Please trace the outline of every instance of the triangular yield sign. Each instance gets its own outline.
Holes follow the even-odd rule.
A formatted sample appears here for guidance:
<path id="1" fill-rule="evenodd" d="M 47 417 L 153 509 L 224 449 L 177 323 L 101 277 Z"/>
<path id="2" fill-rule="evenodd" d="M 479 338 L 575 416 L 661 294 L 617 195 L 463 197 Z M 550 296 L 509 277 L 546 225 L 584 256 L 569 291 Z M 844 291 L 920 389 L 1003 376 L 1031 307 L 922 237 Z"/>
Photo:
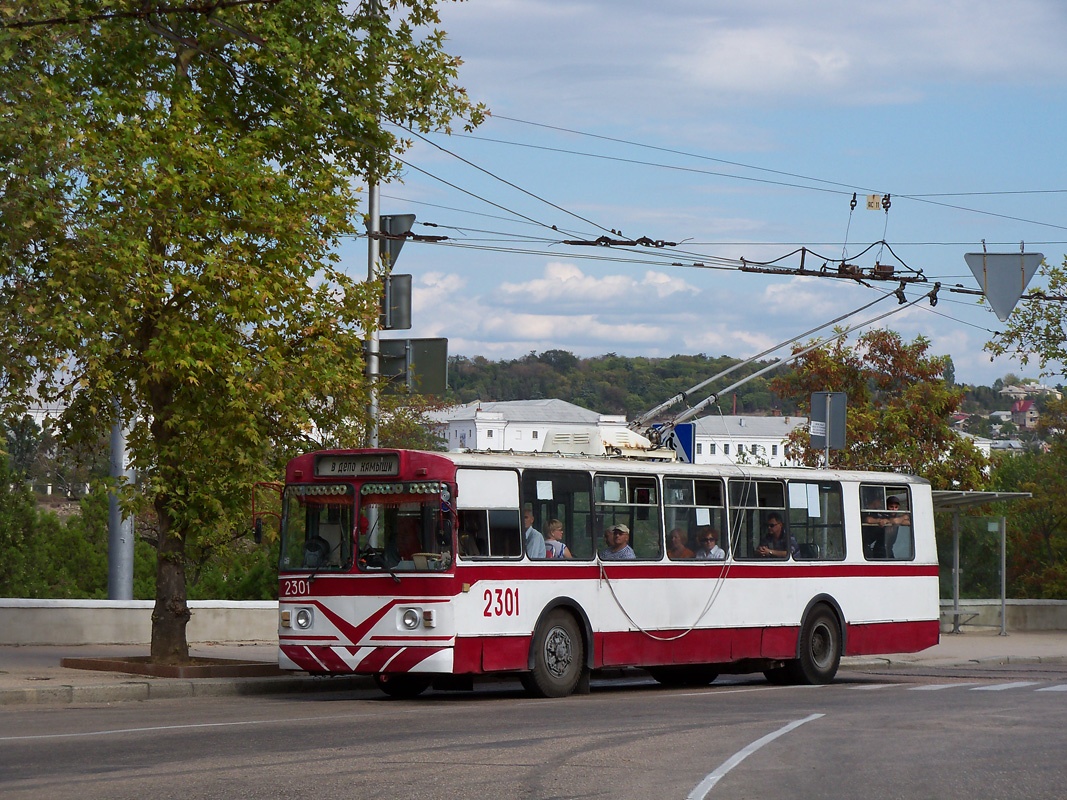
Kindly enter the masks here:
<path id="1" fill-rule="evenodd" d="M 979 284 L 992 309 L 1001 321 L 1006 321 L 1044 257 L 1042 253 L 966 253 L 965 260 Z"/>

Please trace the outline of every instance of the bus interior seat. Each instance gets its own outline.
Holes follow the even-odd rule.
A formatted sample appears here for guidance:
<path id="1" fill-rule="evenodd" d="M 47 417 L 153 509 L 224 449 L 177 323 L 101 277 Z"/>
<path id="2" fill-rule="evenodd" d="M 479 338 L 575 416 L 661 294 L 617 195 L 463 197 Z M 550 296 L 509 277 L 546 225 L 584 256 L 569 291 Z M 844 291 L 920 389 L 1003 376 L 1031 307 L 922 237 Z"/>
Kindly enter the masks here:
<path id="1" fill-rule="evenodd" d="M 820 550 L 818 544 L 810 542 L 802 542 L 798 544 L 797 559 L 818 559 L 820 556 Z"/>

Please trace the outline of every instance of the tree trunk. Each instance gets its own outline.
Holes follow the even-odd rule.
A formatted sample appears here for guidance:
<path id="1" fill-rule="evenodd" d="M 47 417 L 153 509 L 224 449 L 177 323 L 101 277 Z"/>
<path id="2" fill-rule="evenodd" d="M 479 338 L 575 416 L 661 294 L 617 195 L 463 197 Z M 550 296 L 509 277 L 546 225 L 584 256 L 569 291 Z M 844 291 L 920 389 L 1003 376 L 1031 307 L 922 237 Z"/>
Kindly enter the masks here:
<path id="1" fill-rule="evenodd" d="M 155 502 L 159 526 L 159 533 L 156 576 L 156 597 L 152 617 L 151 660 L 156 663 L 188 663 L 189 651 L 186 633 L 186 627 L 190 617 L 187 601 L 184 553 L 185 539 L 174 532 L 171 518 L 167 511 L 165 495 L 159 495 Z"/>

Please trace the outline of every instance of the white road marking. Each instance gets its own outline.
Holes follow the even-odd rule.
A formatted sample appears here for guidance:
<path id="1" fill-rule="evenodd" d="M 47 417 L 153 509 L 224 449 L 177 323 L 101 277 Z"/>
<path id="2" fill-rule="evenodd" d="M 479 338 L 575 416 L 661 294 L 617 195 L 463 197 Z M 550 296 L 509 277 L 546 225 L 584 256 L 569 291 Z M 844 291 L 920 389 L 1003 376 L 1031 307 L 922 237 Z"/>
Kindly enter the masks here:
<path id="1" fill-rule="evenodd" d="M 366 714 L 351 714 L 296 718 L 290 717 L 277 719 L 249 720 L 226 722 L 182 724 L 115 729 L 108 729 L 80 732 L 44 734 L 17 736 L 1 736 L 0 741 L 16 741 L 88 737 L 121 734 L 172 731 L 207 728 L 265 725 L 281 723 L 308 722 L 339 719 L 344 720 L 382 717 L 377 712 Z M 406 709 L 398 713 L 414 713 L 418 709 Z"/>
<path id="2" fill-rule="evenodd" d="M 920 691 L 934 691 L 958 687 L 971 686 L 975 685 L 975 682 L 963 682 L 961 683 L 937 684 L 909 687 L 909 690 Z"/>
<path id="3" fill-rule="evenodd" d="M 687 800 L 703 800 L 720 779 L 749 756 L 776 739 L 806 723 L 826 716 L 820 712 L 790 723 L 775 731 L 753 742 L 735 754 L 703 779 L 687 796 Z"/>
<path id="4" fill-rule="evenodd" d="M 1013 682 L 975 687 L 969 691 L 999 691 L 1036 685 L 1039 682 L 1025 681 Z"/>
<path id="5" fill-rule="evenodd" d="M 877 690 L 886 688 L 897 685 L 884 683 L 882 684 L 867 684 L 848 687 L 851 689 L 864 691 L 867 690 Z"/>
<path id="6" fill-rule="evenodd" d="M 1035 691 L 1063 691 L 1067 692 L 1067 683 L 1059 685 L 1041 688 Z"/>

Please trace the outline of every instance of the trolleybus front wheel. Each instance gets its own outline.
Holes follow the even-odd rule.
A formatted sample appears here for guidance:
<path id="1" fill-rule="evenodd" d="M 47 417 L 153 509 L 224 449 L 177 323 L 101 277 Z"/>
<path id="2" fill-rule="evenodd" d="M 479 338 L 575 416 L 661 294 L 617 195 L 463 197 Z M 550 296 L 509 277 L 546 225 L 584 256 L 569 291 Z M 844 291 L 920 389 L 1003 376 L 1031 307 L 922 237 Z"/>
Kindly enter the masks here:
<path id="1" fill-rule="evenodd" d="M 690 687 L 705 686 L 713 682 L 719 676 L 715 665 L 695 664 L 648 667 L 646 671 L 659 683 L 666 686 Z"/>
<path id="2" fill-rule="evenodd" d="M 431 682 L 431 677 L 422 675 L 380 673 L 375 675 L 375 681 L 379 689 L 388 696 L 401 699 L 416 697 L 428 688 Z"/>
<path id="3" fill-rule="evenodd" d="M 523 685 L 530 694 L 545 697 L 561 697 L 569 695 L 575 690 L 584 668 L 584 646 L 580 629 L 574 617 L 564 610 L 556 609 L 549 613 L 535 631 L 533 641 L 533 670 L 520 676 Z"/>

